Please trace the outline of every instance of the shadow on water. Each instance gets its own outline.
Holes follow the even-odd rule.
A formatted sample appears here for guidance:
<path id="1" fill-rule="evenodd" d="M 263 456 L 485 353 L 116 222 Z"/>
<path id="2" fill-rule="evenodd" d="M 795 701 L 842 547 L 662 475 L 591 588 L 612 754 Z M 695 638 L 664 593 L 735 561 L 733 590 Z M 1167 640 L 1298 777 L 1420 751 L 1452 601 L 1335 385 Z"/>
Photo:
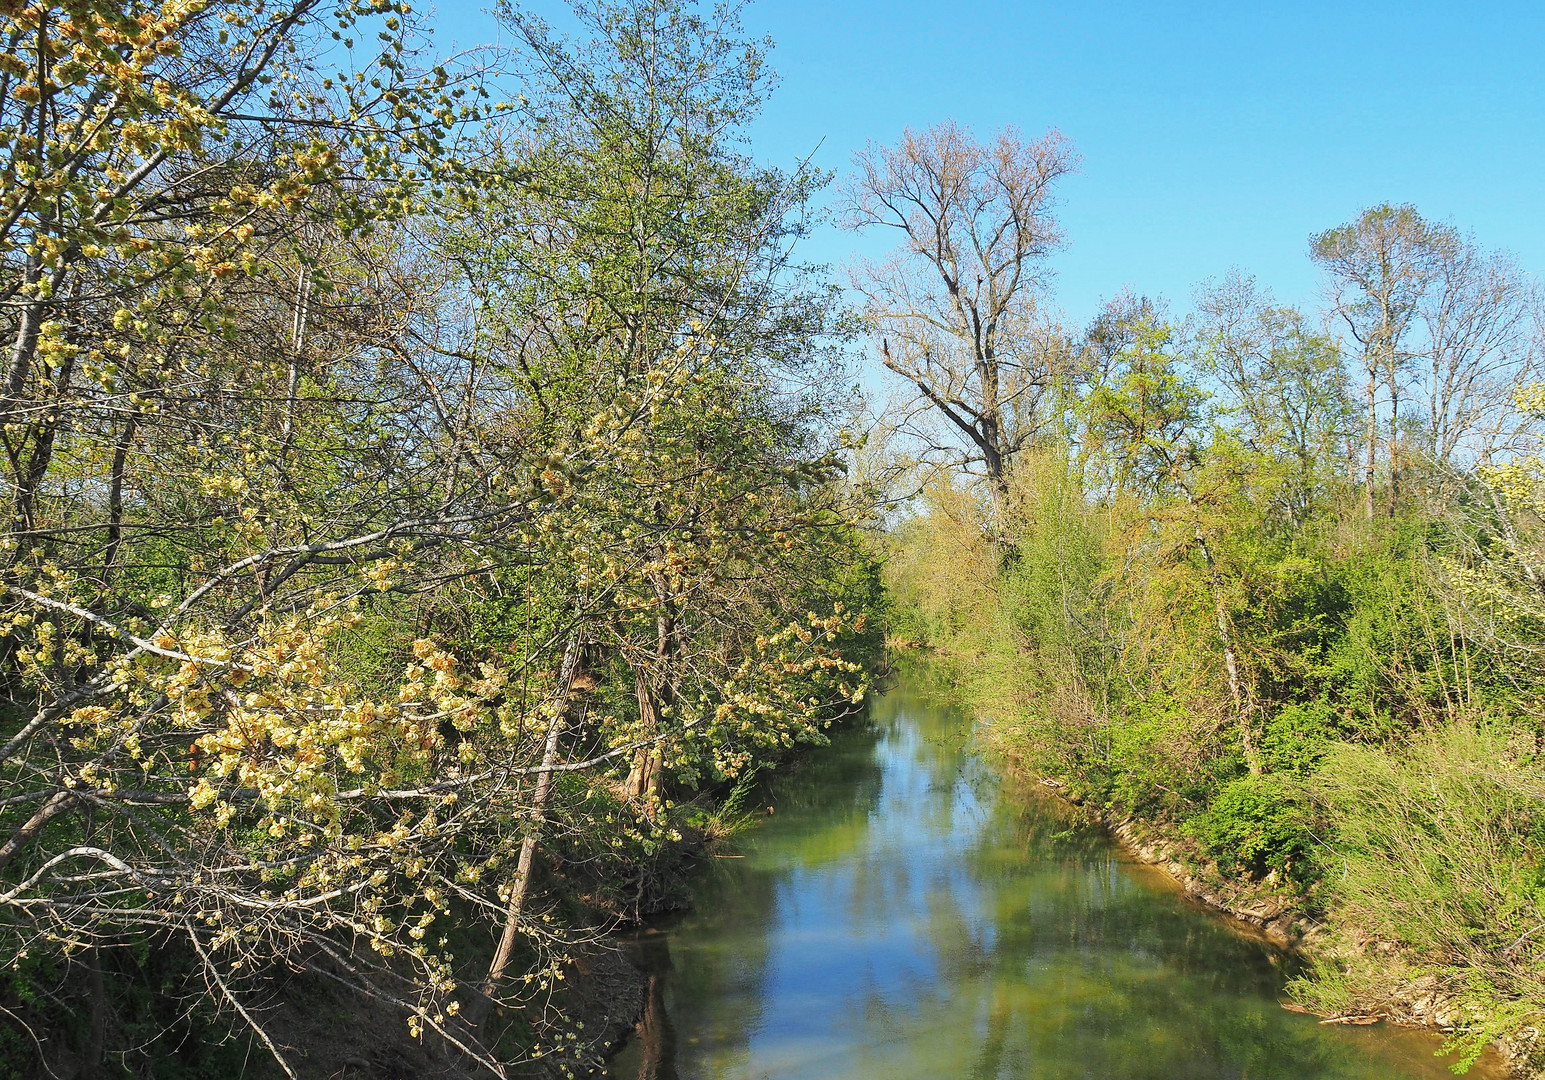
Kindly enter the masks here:
<path id="1" fill-rule="evenodd" d="M 1280 957 L 1262 943 L 1240 936 L 1124 860 L 1103 833 L 1074 822 L 1050 799 L 1007 788 L 973 751 L 967 717 L 917 680 L 905 678 L 874 704 L 872 724 L 835 734 L 831 749 L 771 783 L 772 816 L 746 837 L 738 858 L 713 860 L 698 877 L 695 909 L 640 936 L 639 952 L 651 973 L 649 1001 L 639 1035 L 611 1065 L 616 1080 L 813 1080 L 958 1077 L 1051 1080 L 1225 1080 L 1397 1080 L 1451 1076 L 1430 1035 L 1393 1029 L 1329 1027 L 1279 1008 Z"/>

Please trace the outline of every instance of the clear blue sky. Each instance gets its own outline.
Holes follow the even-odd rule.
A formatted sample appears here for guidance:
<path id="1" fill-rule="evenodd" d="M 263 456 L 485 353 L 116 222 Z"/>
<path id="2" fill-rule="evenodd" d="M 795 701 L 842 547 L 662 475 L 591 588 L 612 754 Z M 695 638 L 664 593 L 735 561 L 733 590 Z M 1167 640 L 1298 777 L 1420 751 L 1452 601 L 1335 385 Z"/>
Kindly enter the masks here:
<path id="1" fill-rule="evenodd" d="M 1545 5 L 1520 3 L 1345 3 L 913 2 L 870 0 L 761 0 L 744 11 L 748 31 L 771 35 L 782 83 L 753 132 L 753 152 L 762 160 L 785 165 L 813 152 L 817 165 L 841 170 L 867 141 L 893 142 L 902 130 L 953 117 L 985 137 L 1006 123 L 1033 134 L 1055 125 L 1084 155 L 1082 173 L 1064 182 L 1061 215 L 1071 245 L 1056 257 L 1055 302 L 1079 325 L 1122 286 L 1169 298 L 1178 313 L 1187 310 L 1193 284 L 1238 265 L 1272 287 L 1283 301 L 1313 305 L 1319 278 L 1304 254 L 1309 233 L 1350 220 L 1361 207 L 1381 201 L 1412 202 L 1425 214 L 1473 231 L 1484 246 L 1511 249 L 1529 271 L 1545 273 Z M 441 2 L 440 35 L 470 45 L 492 27 L 466 6 Z M 860 241 L 829 229 L 807 247 L 808 257 L 840 264 Z M 535 0 L 526 6 L 559 23 L 565 9 L 557 0 Z"/>

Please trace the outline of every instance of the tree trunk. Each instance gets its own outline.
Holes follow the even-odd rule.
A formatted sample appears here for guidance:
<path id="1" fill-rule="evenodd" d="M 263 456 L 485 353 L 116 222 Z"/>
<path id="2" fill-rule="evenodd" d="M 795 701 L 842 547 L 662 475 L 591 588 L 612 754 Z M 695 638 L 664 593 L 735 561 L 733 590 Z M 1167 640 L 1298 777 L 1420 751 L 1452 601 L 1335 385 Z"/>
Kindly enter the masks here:
<path id="1" fill-rule="evenodd" d="M 1371 521 L 1374 516 L 1376 453 L 1377 439 L 1376 396 L 1377 384 L 1376 369 L 1370 366 L 1366 393 L 1367 401 L 1367 412 L 1365 430 L 1366 439 L 1365 494 L 1365 517 Z"/>
<path id="2" fill-rule="evenodd" d="M 560 670 L 558 692 L 552 704 L 542 762 L 529 815 L 531 823 L 522 843 L 515 876 L 511 884 L 504 928 L 479 997 L 470 1004 L 467 1021 L 474 1034 L 479 1034 L 493 1000 L 497 997 L 512 956 L 531 879 L 539 836 L 551 790 L 560 736 L 564 728 L 572 685 L 582 651 L 577 638 L 571 638 L 566 647 Z"/>
<path id="3" fill-rule="evenodd" d="M 635 688 L 639 711 L 642 736 L 648 741 L 636 751 L 633 766 L 625 783 L 625 794 L 637 802 L 646 818 L 653 822 L 658 810 L 658 797 L 662 773 L 658 738 L 661 728 L 662 707 L 674 704 L 673 684 L 667 679 L 663 681 L 658 695 L 650 684 L 645 666 L 635 666 Z M 657 671 L 669 675 L 678 649 L 674 603 L 663 577 L 653 574 L 652 581 L 660 608 L 656 626 L 657 634 L 653 660 Z"/>
<path id="4" fill-rule="evenodd" d="M 1251 775 L 1260 775 L 1263 771 L 1254 742 L 1250 724 L 1250 705 L 1244 689 L 1233 639 L 1232 622 L 1227 609 L 1226 599 L 1215 561 L 1200 525 L 1195 525 L 1195 537 L 1207 567 L 1214 594 L 1217 629 L 1224 656 L 1226 674 L 1241 740 L 1241 748 Z"/>
<path id="5" fill-rule="evenodd" d="M 126 472 L 127 456 L 135 440 L 140 413 L 134 412 L 128 417 L 123 432 L 114 449 L 109 484 L 107 540 L 103 556 L 102 587 L 104 595 L 111 584 L 116 567 L 118 554 L 122 539 L 123 499 L 122 494 Z"/>
<path id="6" fill-rule="evenodd" d="M 1400 488 L 1400 471 L 1398 457 L 1398 405 L 1399 397 L 1392 363 L 1389 375 L 1389 386 L 1391 398 L 1391 417 L 1389 430 L 1388 451 L 1391 473 L 1391 486 L 1388 510 L 1388 515 L 1393 518 L 1397 512 Z"/>
<path id="7" fill-rule="evenodd" d="M 643 671 L 640 667 L 635 674 L 635 685 L 643 737 L 652 741 L 635 751 L 633 766 L 625 783 L 625 791 L 628 797 L 638 802 L 645 817 L 651 820 L 655 818 L 661 773 L 658 747 L 654 740 L 660 729 L 659 705 Z"/>

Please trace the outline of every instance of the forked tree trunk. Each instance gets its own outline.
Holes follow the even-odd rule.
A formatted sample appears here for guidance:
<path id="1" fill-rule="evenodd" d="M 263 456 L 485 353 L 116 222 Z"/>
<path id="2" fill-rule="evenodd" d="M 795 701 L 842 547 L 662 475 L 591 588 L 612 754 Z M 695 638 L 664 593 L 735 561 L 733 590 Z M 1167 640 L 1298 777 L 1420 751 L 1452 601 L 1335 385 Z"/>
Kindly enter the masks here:
<path id="1" fill-rule="evenodd" d="M 632 768 L 624 786 L 626 796 L 638 804 L 645 818 L 653 822 L 658 811 L 658 798 L 662 775 L 659 740 L 663 707 L 674 704 L 673 686 L 668 677 L 663 679 L 658 693 L 650 683 L 645 666 L 639 664 L 635 669 L 635 689 L 640 718 L 641 736 L 646 741 L 635 753 Z M 659 672 L 669 673 L 680 646 L 677 636 L 676 609 L 664 578 L 656 574 L 652 581 L 660 609 L 656 625 L 656 639 L 653 659 Z"/>
<path id="2" fill-rule="evenodd" d="M 640 715 L 642 737 L 651 741 L 636 749 L 632 768 L 625 782 L 625 792 L 628 798 L 637 801 L 644 815 L 652 821 L 655 815 L 660 783 L 661 769 L 658 746 L 655 741 L 660 729 L 659 705 L 642 668 L 635 672 L 635 686 Z"/>

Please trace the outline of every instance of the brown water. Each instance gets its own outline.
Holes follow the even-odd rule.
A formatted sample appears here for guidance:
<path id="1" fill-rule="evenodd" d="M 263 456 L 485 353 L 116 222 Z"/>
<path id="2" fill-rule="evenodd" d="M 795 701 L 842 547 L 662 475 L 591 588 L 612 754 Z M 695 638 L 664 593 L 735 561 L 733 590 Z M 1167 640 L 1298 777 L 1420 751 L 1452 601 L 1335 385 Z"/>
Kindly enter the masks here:
<path id="1" fill-rule="evenodd" d="M 776 780 L 767 795 L 776 812 L 744 836 L 737 858 L 717 858 L 698 876 L 695 910 L 640 940 L 657 978 L 643 1033 L 612 1063 L 612 1077 L 645 1080 L 915 1080 L 952 1077 L 1078 1080 L 1397 1080 L 1451 1076 L 1431 1035 L 1387 1027 L 1326 1026 L 1280 1008 L 1283 959 L 1263 943 L 1240 935 L 1128 859 L 1100 831 L 1070 822 L 1060 806 L 1033 792 L 1006 787 L 977 755 L 967 717 L 915 680 L 905 678 L 875 703 L 871 725 L 835 735 L 832 747 Z"/>

